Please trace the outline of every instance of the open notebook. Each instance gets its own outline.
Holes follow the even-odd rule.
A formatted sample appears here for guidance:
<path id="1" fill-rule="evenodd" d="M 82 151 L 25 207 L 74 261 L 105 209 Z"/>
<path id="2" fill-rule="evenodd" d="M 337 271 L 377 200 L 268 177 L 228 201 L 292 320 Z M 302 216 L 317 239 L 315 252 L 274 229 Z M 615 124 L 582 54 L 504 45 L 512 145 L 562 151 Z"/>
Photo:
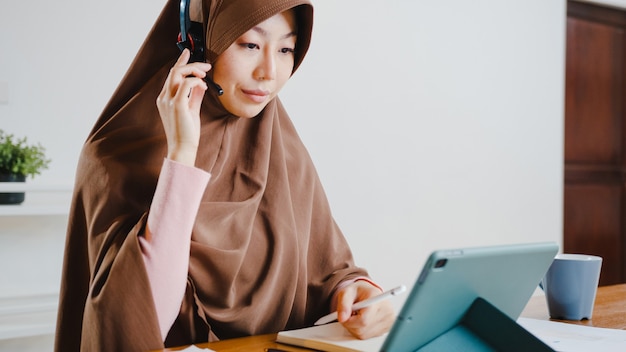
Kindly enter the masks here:
<path id="1" fill-rule="evenodd" d="M 502 336 L 503 327 L 508 325 L 511 334 L 503 342 L 518 338 L 517 344 L 529 343 L 533 350 L 550 350 L 520 327 L 515 322 L 550 265 L 559 248 L 555 243 L 532 243 L 528 244 L 467 248 L 435 251 L 430 255 L 389 333 L 373 339 L 359 340 L 353 337 L 338 323 L 280 332 L 277 336 L 277 342 L 332 352 L 353 351 L 415 351 L 440 350 L 455 351 L 454 345 L 460 343 L 460 350 L 466 351 L 475 344 L 475 351 L 482 351 L 499 342 L 488 341 L 488 336 L 478 336 L 461 324 L 467 321 L 468 314 L 477 305 L 492 311 L 479 311 L 474 317 L 489 316 L 498 321 L 498 332 Z M 481 329 L 489 333 L 493 328 Z"/>
<path id="2" fill-rule="evenodd" d="M 277 338 L 277 342 L 318 350 L 331 352 L 374 351 L 379 351 L 382 346 L 385 339 L 386 335 L 364 340 L 355 339 L 338 321 L 333 323 L 294 330 L 283 331 L 278 334 Z"/>

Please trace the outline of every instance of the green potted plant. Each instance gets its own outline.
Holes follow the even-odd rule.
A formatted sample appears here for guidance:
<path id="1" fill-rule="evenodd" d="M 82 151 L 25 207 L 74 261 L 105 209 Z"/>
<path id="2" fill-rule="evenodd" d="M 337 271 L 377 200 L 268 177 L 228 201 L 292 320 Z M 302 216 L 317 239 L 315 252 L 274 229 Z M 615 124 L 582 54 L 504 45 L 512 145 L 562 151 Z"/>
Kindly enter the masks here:
<path id="1" fill-rule="evenodd" d="M 0 182 L 25 182 L 26 177 L 38 175 L 42 170 L 47 169 L 50 161 L 45 155 L 45 149 L 39 144 L 33 145 L 29 145 L 26 137 L 17 139 L 14 135 L 6 133 L 0 129 Z M 19 204 L 23 202 L 25 197 L 24 192 L 18 192 L 16 193 L 0 193 L 0 204 Z"/>

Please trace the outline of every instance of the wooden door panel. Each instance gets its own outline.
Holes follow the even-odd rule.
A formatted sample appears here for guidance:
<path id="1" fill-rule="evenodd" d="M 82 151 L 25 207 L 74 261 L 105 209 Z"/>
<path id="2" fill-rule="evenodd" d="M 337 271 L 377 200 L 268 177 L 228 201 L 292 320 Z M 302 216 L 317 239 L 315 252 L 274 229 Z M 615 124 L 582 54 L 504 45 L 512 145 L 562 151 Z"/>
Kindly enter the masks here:
<path id="1" fill-rule="evenodd" d="M 621 282 L 623 273 L 623 253 L 621 244 L 622 201 L 621 192 L 622 186 L 618 184 L 575 184 L 566 186 L 564 190 L 564 233 L 567 240 L 564 245 L 564 251 L 568 253 L 578 253 L 599 255 L 603 257 L 600 285 L 604 285 L 617 282 Z"/>
<path id="2" fill-rule="evenodd" d="M 622 77 L 624 33 L 621 28 L 574 18 L 569 18 L 567 26 L 567 37 L 577 39 L 568 42 L 566 53 L 566 85 L 567 89 L 565 111 L 567 118 L 565 126 L 565 162 L 619 163 L 621 156 L 621 123 L 622 113 L 621 109 L 623 96 L 622 89 Z"/>
<path id="3" fill-rule="evenodd" d="M 626 220 L 624 208 L 626 171 L 626 152 L 624 148 L 625 130 L 625 87 L 626 11 L 575 1 L 568 1 L 568 17 L 567 21 L 564 147 L 564 202 L 563 209 L 564 251 L 599 255 L 603 257 L 601 280 L 602 285 L 626 282 L 626 260 L 624 256 L 626 249 Z"/>

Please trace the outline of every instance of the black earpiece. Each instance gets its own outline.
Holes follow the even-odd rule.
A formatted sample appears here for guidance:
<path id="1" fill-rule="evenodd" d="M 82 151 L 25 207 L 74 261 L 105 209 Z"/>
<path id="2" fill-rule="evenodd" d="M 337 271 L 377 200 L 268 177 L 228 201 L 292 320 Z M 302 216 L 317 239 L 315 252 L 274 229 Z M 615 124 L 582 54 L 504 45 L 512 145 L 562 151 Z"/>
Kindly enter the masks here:
<path id="1" fill-rule="evenodd" d="M 202 23 L 196 22 L 190 20 L 189 6 L 190 0 L 180 0 L 180 32 L 178 36 L 177 45 L 180 50 L 189 49 L 191 54 L 189 62 L 205 62 L 205 43 L 203 33 L 203 27 Z M 223 89 L 206 75 L 205 81 L 216 89 L 218 95 L 223 95 Z"/>

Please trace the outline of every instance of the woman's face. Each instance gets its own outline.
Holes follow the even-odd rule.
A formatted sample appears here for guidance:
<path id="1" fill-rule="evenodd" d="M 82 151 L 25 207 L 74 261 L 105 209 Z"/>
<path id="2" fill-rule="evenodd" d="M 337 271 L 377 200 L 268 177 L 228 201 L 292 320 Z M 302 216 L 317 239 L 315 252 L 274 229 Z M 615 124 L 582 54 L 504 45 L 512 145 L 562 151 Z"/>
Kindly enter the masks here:
<path id="1" fill-rule="evenodd" d="M 223 106 L 231 113 L 240 117 L 251 118 L 257 116 L 267 104 L 271 100 L 275 97 L 285 84 L 291 75 L 294 67 L 294 53 L 296 41 L 296 25 L 294 11 L 285 11 L 266 20 L 249 30 L 240 37 L 224 52 L 217 59 L 213 66 L 213 80 L 222 87 L 224 92 L 219 98 Z"/>

